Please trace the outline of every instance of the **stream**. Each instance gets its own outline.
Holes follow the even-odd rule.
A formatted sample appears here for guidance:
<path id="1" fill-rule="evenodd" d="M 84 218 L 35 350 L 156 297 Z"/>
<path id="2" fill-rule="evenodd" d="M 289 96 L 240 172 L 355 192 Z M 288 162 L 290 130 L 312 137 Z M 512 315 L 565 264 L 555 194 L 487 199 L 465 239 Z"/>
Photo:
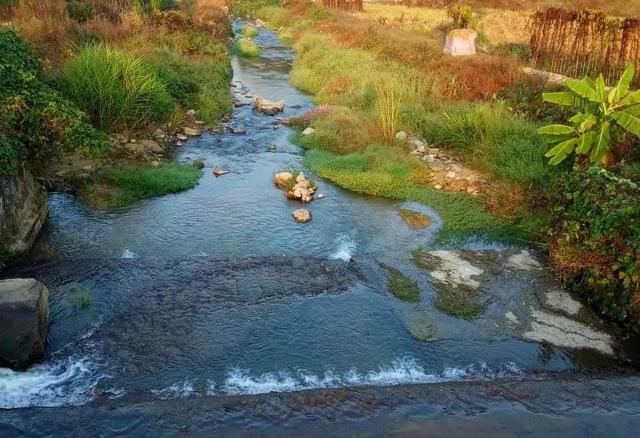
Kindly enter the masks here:
<path id="1" fill-rule="evenodd" d="M 115 211 L 94 210 L 80 203 L 71 193 L 49 193 L 49 220 L 30 256 L 1 270 L 0 278 L 34 277 L 49 287 L 51 322 L 46 360 L 23 373 L 0 368 L 0 436 L 47 436 L 128 435 L 220 432 L 232 436 L 259 430 L 265 437 L 284 433 L 322 435 L 327 427 L 338 435 L 422 434 L 428 422 L 446 413 L 437 430 L 463 435 L 478 431 L 502 436 L 530 424 L 523 432 L 561 431 L 585 432 L 571 427 L 583 419 L 596 433 L 624 433 L 640 426 L 640 403 L 636 397 L 640 384 L 631 367 L 635 357 L 628 347 L 616 342 L 612 348 L 616 354 L 540 341 L 525 328 L 528 315 L 540 315 L 536 296 L 551 283 L 545 270 L 499 263 L 486 271 L 493 275 L 483 317 L 474 322 L 448 316 L 433 305 L 437 291 L 431 276 L 414 262 L 412 252 L 417 246 L 431 247 L 442 224 L 436 212 L 426 206 L 353 194 L 315 176 L 302 165 L 303 150 L 289 141 L 292 129 L 274 125 L 275 118 L 252 110 L 250 96 L 256 94 L 288 103 L 282 118 L 300 114 L 314 107 L 310 99 L 287 82 L 294 52 L 264 28 L 255 39 L 263 53 L 256 59 L 232 58 L 235 106 L 230 125 L 247 129 L 247 134 L 207 133 L 189 141 L 176 154 L 175 161 L 189 163 L 198 158 L 205 163 L 204 176 L 194 190 L 144 201 Z M 312 223 L 301 225 L 290 216 L 301 205 L 288 199 L 271 183 L 274 172 L 299 169 L 316 182 L 325 197 L 311 202 Z M 396 268 L 420 286 L 420 303 L 402 302 L 389 292 L 382 264 Z M 434 222 L 426 229 L 411 229 L 399 215 L 399 207 L 426 213 Z M 490 242 L 469 240 L 459 250 L 512 251 L 508 261 L 529 253 Z M 499 319 L 510 308 L 524 325 L 521 332 Z M 611 329 L 584 310 L 587 320 L 606 331 Z M 214 177 L 215 165 L 231 170 L 228 175 Z M 79 306 L 79 297 L 90 296 L 90 306 Z M 550 422 L 536 423 L 537 414 Z"/>

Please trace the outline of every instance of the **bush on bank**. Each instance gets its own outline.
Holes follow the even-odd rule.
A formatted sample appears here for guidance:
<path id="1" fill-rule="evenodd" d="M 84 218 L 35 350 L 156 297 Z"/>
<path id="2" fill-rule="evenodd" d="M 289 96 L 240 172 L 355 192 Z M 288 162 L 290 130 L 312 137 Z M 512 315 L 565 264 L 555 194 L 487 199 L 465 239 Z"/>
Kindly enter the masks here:
<path id="1" fill-rule="evenodd" d="M 640 329 L 640 187 L 634 182 L 603 169 L 593 168 L 587 171 L 572 172 L 564 177 L 555 203 L 556 225 L 552 233 L 550 252 L 553 265 L 569 285 L 598 307 L 605 316 Z"/>
<path id="2" fill-rule="evenodd" d="M 28 160 L 37 171 L 47 160 L 64 152 L 79 149 L 95 154 L 103 153 L 109 146 L 108 138 L 94 129 L 86 120 L 84 114 L 70 101 L 65 98 L 45 82 L 41 63 L 35 56 L 30 46 L 19 37 L 14 29 L 6 28 L 0 31 L 0 176 L 12 176 L 20 162 Z"/>

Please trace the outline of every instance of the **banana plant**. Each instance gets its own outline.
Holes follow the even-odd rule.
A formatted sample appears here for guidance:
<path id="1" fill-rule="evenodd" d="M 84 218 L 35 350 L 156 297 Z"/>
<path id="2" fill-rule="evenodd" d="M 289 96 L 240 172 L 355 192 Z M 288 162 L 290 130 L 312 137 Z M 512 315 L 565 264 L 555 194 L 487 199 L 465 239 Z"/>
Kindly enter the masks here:
<path id="1" fill-rule="evenodd" d="M 558 165 L 575 152 L 580 155 L 588 156 L 592 163 L 600 163 L 605 155 L 609 152 L 621 132 L 626 131 L 640 138 L 640 90 L 632 91 L 630 89 L 636 72 L 634 64 L 630 64 L 623 73 L 615 87 L 607 88 L 603 74 L 599 75 L 595 81 L 587 77 L 580 79 L 567 79 L 565 83 L 569 91 L 543 93 L 543 99 L 549 103 L 577 108 L 577 113 L 569 119 L 572 125 L 555 124 L 542 127 L 537 132 L 548 137 L 548 143 L 554 146 L 546 153 L 551 165 Z"/>

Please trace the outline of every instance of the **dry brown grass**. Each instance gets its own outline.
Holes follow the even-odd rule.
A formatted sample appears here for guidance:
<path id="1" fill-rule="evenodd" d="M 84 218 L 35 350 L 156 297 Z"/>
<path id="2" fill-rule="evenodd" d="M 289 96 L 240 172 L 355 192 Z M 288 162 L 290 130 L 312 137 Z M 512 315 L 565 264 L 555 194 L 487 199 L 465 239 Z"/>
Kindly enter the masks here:
<path id="1" fill-rule="evenodd" d="M 483 54 L 470 58 L 461 59 L 443 56 L 441 40 L 430 36 L 420 35 L 405 29 L 394 28 L 368 20 L 359 19 L 354 14 L 336 13 L 335 20 L 320 23 L 313 31 L 329 34 L 340 46 L 364 48 L 379 57 L 389 59 L 413 66 L 423 72 L 427 78 L 433 78 L 442 97 L 454 100 L 480 100 L 490 98 L 500 90 L 513 84 L 521 77 L 519 60 L 496 55 Z"/>
<path id="2" fill-rule="evenodd" d="M 562 7 L 571 8 L 576 10 L 589 9 L 597 9 L 621 16 L 628 16 L 637 15 L 640 8 L 640 0 L 460 0 L 460 3 L 466 3 L 470 4 L 476 8 L 491 8 L 521 10 L 533 10 L 551 7 Z M 414 6 L 444 8 L 452 1 L 450 0 L 405 0 L 403 3 Z"/>
<path id="3" fill-rule="evenodd" d="M 19 30 L 21 34 L 33 43 L 40 55 L 57 65 L 56 58 L 63 57 L 67 41 L 68 34 L 76 27 L 76 23 L 69 18 L 64 0 L 52 0 L 48 1 L 36 0 L 21 0 L 18 6 L 14 8 L 11 20 L 11 24 Z"/>

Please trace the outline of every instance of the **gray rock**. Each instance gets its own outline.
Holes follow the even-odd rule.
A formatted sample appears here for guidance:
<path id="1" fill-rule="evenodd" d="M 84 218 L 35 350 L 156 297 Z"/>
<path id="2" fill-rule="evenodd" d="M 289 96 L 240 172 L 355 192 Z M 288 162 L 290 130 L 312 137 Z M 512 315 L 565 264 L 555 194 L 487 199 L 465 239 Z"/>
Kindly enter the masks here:
<path id="1" fill-rule="evenodd" d="M 198 159 L 197 159 L 193 161 L 193 166 L 199 169 L 203 169 L 205 166 L 204 162 Z"/>
<path id="2" fill-rule="evenodd" d="M 157 140 L 163 140 L 166 138 L 166 134 L 165 131 L 159 128 L 155 130 L 154 134 L 154 138 Z"/>
<path id="3" fill-rule="evenodd" d="M 19 170 L 17 176 L 10 178 L 0 178 L 0 259 L 18 256 L 27 252 L 33 244 L 41 228 L 46 221 L 48 210 L 45 191 L 41 184 L 36 181 L 28 169 L 24 168 Z"/>
<path id="4" fill-rule="evenodd" d="M 48 299 L 48 290 L 43 284 L 34 279 L 12 279 L 0 281 L 0 364 L 22 371 L 32 364 L 42 359 L 45 351 L 49 320 Z"/>

